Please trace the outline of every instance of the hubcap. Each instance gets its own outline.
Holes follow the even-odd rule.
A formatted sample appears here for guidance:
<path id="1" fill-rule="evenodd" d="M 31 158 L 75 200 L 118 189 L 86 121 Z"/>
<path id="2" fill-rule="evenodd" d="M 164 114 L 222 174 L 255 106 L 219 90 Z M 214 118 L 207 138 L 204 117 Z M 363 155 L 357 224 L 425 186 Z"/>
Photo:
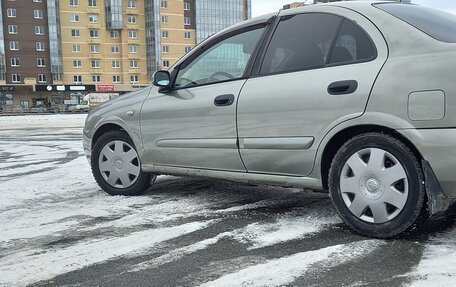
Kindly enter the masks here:
<path id="1" fill-rule="evenodd" d="M 110 185 L 117 188 L 127 188 L 133 185 L 137 180 L 140 173 L 140 162 L 137 153 L 133 147 L 126 142 L 117 140 L 107 143 L 101 150 L 99 157 L 99 169 L 105 181 Z"/>
<path id="2" fill-rule="evenodd" d="M 384 150 L 376 148 L 369 148 L 358 151 L 349 158 L 343 167 L 340 180 L 340 189 L 343 200 L 350 212 L 360 219 L 367 222 L 374 223 L 383 223 L 393 219 L 402 211 L 407 201 L 409 189 L 407 176 L 404 168 L 400 162 L 391 154 Z"/>

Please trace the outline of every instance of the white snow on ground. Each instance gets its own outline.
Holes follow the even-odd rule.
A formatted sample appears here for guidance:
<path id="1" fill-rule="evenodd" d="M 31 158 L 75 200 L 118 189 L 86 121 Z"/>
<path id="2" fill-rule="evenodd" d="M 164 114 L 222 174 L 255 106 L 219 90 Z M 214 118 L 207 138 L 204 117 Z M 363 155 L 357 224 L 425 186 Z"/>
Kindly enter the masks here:
<path id="1" fill-rule="evenodd" d="M 22 128 L 40 128 L 44 126 L 48 128 L 82 126 L 87 116 L 86 114 L 70 114 L 66 115 L 62 114 L 58 114 L 54 115 L 37 115 L 15 116 L 4 116 L 0 117 L 0 126 L 2 130 L 16 130 Z"/>
<path id="2" fill-rule="evenodd" d="M 177 226 L 147 230 L 136 232 L 120 237 L 96 239 L 80 243 L 64 248 L 50 251 L 37 249 L 37 250 L 32 249 L 2 258 L 0 265 L 0 284 L 12 284 L 23 285 L 50 278 L 57 275 L 78 269 L 111 259 L 124 256 L 134 256 L 149 249 L 158 243 L 187 234 L 206 227 L 210 224 L 210 220 L 206 222 L 193 222 Z"/>
<path id="3" fill-rule="evenodd" d="M 204 283 L 199 287 L 211 287 L 216 286 L 220 287 L 243 286 L 267 287 L 278 286 L 283 286 L 291 283 L 299 277 L 304 275 L 315 264 L 321 263 L 328 268 L 342 264 L 352 260 L 355 260 L 373 251 L 385 242 L 374 240 L 367 240 L 343 245 L 337 245 L 311 251 L 297 253 L 291 256 L 270 260 L 265 263 L 248 267 L 237 272 L 225 275 L 213 281 Z"/>
<path id="4" fill-rule="evenodd" d="M 422 287 L 433 286 L 437 287 L 456 286 L 456 229 L 454 229 L 442 235 L 434 236 L 426 247 L 423 258 L 415 271 L 410 275 L 416 279 L 411 285 L 413 287 Z"/>
<path id="5" fill-rule="evenodd" d="M 302 238 L 318 232 L 326 228 L 330 225 L 342 222 L 338 218 L 321 215 L 316 212 L 303 216 L 294 213 L 280 217 L 275 223 L 254 223 L 247 226 L 241 230 L 234 232 L 233 238 L 243 243 L 249 243 L 252 245 L 247 249 L 255 249 L 273 245 L 279 243 Z"/>

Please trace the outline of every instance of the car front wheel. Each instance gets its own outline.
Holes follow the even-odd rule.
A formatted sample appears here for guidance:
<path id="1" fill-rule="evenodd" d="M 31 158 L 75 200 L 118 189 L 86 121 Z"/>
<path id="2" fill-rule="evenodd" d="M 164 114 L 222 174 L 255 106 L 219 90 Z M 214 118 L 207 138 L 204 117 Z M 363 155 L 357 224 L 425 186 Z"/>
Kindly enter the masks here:
<path id="1" fill-rule="evenodd" d="M 141 162 L 133 142 L 126 132 L 122 131 L 109 131 L 101 136 L 95 143 L 93 148 L 91 160 L 91 166 L 94 177 L 101 188 L 106 192 L 112 195 L 137 195 L 148 189 L 156 176 L 146 173 L 141 170 Z"/>
<path id="2" fill-rule="evenodd" d="M 417 158 L 406 145 L 394 137 L 379 133 L 367 133 L 355 137 L 346 142 L 337 153 L 331 165 L 329 177 L 329 187 L 332 200 L 340 216 L 346 224 L 356 231 L 364 235 L 380 238 L 389 238 L 411 231 L 425 216 L 425 192 L 423 171 Z"/>

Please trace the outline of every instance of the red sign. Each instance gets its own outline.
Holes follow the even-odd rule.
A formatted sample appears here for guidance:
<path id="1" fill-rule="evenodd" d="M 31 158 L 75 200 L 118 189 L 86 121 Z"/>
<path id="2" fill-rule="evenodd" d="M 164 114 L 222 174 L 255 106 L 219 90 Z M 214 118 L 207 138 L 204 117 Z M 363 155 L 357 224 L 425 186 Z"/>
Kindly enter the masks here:
<path id="1" fill-rule="evenodd" d="M 115 86 L 113 85 L 98 85 L 97 87 L 97 91 L 104 92 L 111 92 L 115 91 Z"/>

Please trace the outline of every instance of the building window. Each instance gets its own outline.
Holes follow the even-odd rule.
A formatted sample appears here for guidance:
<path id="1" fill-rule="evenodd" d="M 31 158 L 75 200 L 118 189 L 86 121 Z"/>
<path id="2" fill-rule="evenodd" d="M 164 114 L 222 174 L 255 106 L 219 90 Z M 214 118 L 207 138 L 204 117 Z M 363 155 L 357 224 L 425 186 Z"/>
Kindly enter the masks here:
<path id="1" fill-rule="evenodd" d="M 8 25 L 8 28 L 9 34 L 18 34 L 18 26 L 16 25 Z"/>
<path id="2" fill-rule="evenodd" d="M 101 81 L 101 75 L 92 75 L 92 82 L 95 83 L 100 83 Z"/>
<path id="3" fill-rule="evenodd" d="M 100 51 L 100 46 L 98 45 L 91 45 L 90 48 L 91 53 L 99 53 Z"/>
<path id="4" fill-rule="evenodd" d="M 44 27 L 42 26 L 35 26 L 35 34 L 38 35 L 44 35 Z"/>
<path id="5" fill-rule="evenodd" d="M 38 82 L 41 83 L 46 83 L 47 81 L 47 75 L 45 74 L 38 74 Z"/>
<path id="6" fill-rule="evenodd" d="M 90 37 L 91 38 L 99 38 L 99 31 L 97 30 L 91 30 L 89 31 Z"/>
<path id="7" fill-rule="evenodd" d="M 164 9 L 168 8 L 168 1 L 161 1 L 161 8 L 165 8 Z"/>
<path id="8" fill-rule="evenodd" d="M 43 11 L 41 10 L 34 10 L 34 18 L 37 19 L 43 19 Z"/>
<path id="9" fill-rule="evenodd" d="M 69 0 L 70 6 L 78 6 L 78 0 Z"/>
<path id="10" fill-rule="evenodd" d="M 37 3 L 41 3 L 43 1 L 41 0 L 33 0 L 33 2 Z"/>
<path id="11" fill-rule="evenodd" d="M 184 10 L 189 11 L 191 8 L 191 6 L 189 2 L 185 2 L 184 0 Z"/>
<path id="12" fill-rule="evenodd" d="M 138 65 L 138 60 L 130 60 L 130 68 L 136 68 L 140 67 Z"/>
<path id="13" fill-rule="evenodd" d="M 112 63 L 112 68 L 120 68 L 120 61 L 118 60 L 113 60 Z"/>
<path id="14" fill-rule="evenodd" d="M 93 14 L 89 15 L 89 23 L 98 23 L 98 16 L 96 15 Z"/>
<path id="15" fill-rule="evenodd" d="M 163 63 L 163 67 L 169 67 L 170 65 L 170 64 L 169 60 L 164 60 Z"/>
<path id="16" fill-rule="evenodd" d="M 188 26 L 191 25 L 191 18 L 189 17 L 184 17 L 184 25 Z"/>
<path id="17" fill-rule="evenodd" d="M 169 53 L 170 49 L 171 48 L 167 45 L 163 45 L 162 47 L 163 51 L 163 53 Z"/>
<path id="18" fill-rule="evenodd" d="M 187 53 L 191 51 L 192 47 L 190 46 L 186 46 L 185 49 L 185 53 Z"/>
<path id="19" fill-rule="evenodd" d="M 92 60 L 91 63 L 91 68 L 97 69 L 100 68 L 100 60 Z"/>
<path id="20" fill-rule="evenodd" d="M 19 45 L 18 41 L 11 41 L 9 42 L 10 50 L 19 50 Z"/>
<path id="21" fill-rule="evenodd" d="M 184 39 L 191 39 L 191 32 L 184 32 Z"/>
<path id="22" fill-rule="evenodd" d="M 127 8 L 131 9 L 135 9 L 136 7 L 136 1 L 132 0 L 130 1 L 128 1 Z"/>
<path id="23" fill-rule="evenodd" d="M 43 58 L 37 58 L 37 66 L 40 67 L 46 67 L 45 59 Z"/>
<path id="24" fill-rule="evenodd" d="M 119 31 L 115 30 L 111 31 L 110 32 L 110 37 L 113 39 L 117 39 L 121 36 L 120 35 Z"/>
<path id="25" fill-rule="evenodd" d="M 121 83 L 121 76 L 119 75 L 114 75 L 113 78 L 113 83 Z"/>
<path id="26" fill-rule="evenodd" d="M 74 75 L 74 83 L 77 84 L 82 84 L 82 75 Z"/>
<path id="27" fill-rule="evenodd" d="M 167 31 L 162 31 L 162 38 L 168 38 L 169 34 L 169 32 Z"/>
<path id="28" fill-rule="evenodd" d="M 79 20 L 79 15 L 77 14 L 70 14 L 70 22 L 79 22 L 80 18 Z"/>
<path id="29" fill-rule="evenodd" d="M 136 39 L 137 37 L 137 30 L 128 30 L 128 38 L 131 39 Z"/>
<path id="30" fill-rule="evenodd" d="M 88 7 L 93 7 L 91 8 L 96 7 L 97 7 L 97 0 L 88 0 Z"/>
<path id="31" fill-rule="evenodd" d="M 21 75 L 19 74 L 12 74 L 12 82 L 15 83 L 20 83 L 21 81 Z"/>
<path id="32" fill-rule="evenodd" d="M 16 17 L 16 9 L 12 8 L 8 8 L 7 11 L 7 17 Z"/>
<path id="33" fill-rule="evenodd" d="M 36 51 L 45 51 L 45 43 L 43 42 L 36 42 Z"/>
<path id="34" fill-rule="evenodd" d="M 162 17 L 161 15 L 161 22 L 164 23 L 168 23 L 168 16 L 167 15 L 163 15 Z"/>
<path id="35" fill-rule="evenodd" d="M 20 104 L 22 108 L 27 109 L 29 108 L 29 101 L 27 100 L 20 100 Z"/>
<path id="36" fill-rule="evenodd" d="M 139 82 L 139 75 L 132 75 L 131 74 L 130 79 L 131 84 L 135 84 Z"/>
<path id="37" fill-rule="evenodd" d="M 82 61 L 80 60 L 73 60 L 73 68 L 81 68 L 82 66 Z"/>
<path id="38" fill-rule="evenodd" d="M 72 47 L 72 52 L 75 53 L 80 53 L 81 51 L 81 46 L 77 44 L 73 44 Z"/>
<path id="39" fill-rule="evenodd" d="M 72 37 L 80 37 L 80 30 L 76 29 L 72 29 L 71 32 Z"/>
<path id="40" fill-rule="evenodd" d="M 111 52 L 114 53 L 120 53 L 120 46 L 111 46 Z"/>
<path id="41" fill-rule="evenodd" d="M 138 47 L 137 45 L 129 45 L 129 53 L 138 53 L 139 48 Z"/>
<path id="42" fill-rule="evenodd" d="M 12 67 L 16 67 L 20 66 L 20 62 L 19 58 L 11 58 L 11 65 Z"/>
<path id="43" fill-rule="evenodd" d="M 137 22 L 137 17 L 134 15 L 129 15 L 128 18 L 128 23 L 131 24 L 136 24 Z"/>

